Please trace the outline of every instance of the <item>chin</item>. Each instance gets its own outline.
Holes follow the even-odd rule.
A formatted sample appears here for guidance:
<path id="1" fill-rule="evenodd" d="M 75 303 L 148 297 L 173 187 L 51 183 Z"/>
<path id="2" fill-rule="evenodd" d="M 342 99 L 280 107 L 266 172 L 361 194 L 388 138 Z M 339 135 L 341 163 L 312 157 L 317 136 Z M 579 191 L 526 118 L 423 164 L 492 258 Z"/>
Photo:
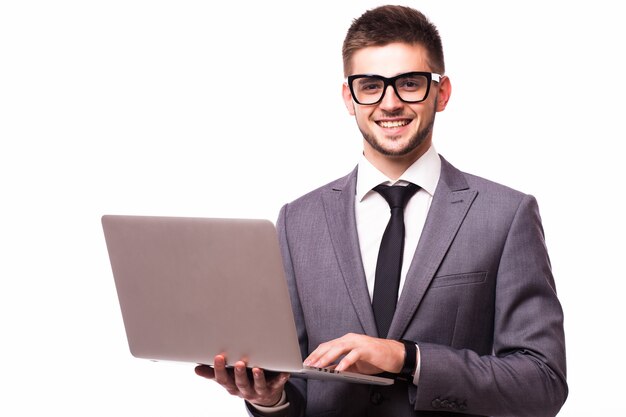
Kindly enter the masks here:
<path id="1" fill-rule="evenodd" d="M 387 141 L 383 142 L 378 141 L 375 149 L 387 156 L 403 157 L 415 152 L 419 148 L 423 141 L 416 143 L 406 140 L 402 141 L 402 143 L 397 143 L 400 141 L 398 140 L 389 143 L 388 139 Z"/>
<path id="2" fill-rule="evenodd" d="M 372 131 L 366 132 L 360 130 L 365 140 L 373 150 L 380 154 L 388 157 L 403 158 L 416 153 L 420 149 L 425 146 L 425 143 L 428 138 L 430 130 L 414 132 L 405 132 L 401 135 L 391 135 L 380 132 L 373 133 Z"/>

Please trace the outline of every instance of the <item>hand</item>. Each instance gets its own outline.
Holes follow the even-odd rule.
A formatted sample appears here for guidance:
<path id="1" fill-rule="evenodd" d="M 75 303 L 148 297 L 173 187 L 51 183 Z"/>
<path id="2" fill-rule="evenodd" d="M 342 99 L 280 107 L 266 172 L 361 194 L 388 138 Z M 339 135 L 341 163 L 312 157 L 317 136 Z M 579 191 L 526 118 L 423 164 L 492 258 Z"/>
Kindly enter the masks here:
<path id="1" fill-rule="evenodd" d="M 289 377 L 289 373 L 280 373 L 270 378 L 266 378 L 266 374 L 261 368 L 252 368 L 252 380 L 249 378 L 245 362 L 241 361 L 236 362 L 233 370 L 226 369 L 226 361 L 223 355 L 217 355 L 214 359 L 214 366 L 200 365 L 195 368 L 196 374 L 209 379 L 212 379 L 222 386 L 232 395 L 238 396 L 253 404 L 263 406 L 272 406 L 276 404 L 280 401 L 285 384 Z"/>
<path id="2" fill-rule="evenodd" d="M 401 371 L 404 361 L 405 349 L 403 343 L 394 340 L 374 338 L 366 335 L 349 333 L 339 338 L 320 344 L 308 357 L 303 363 L 308 366 L 325 367 L 330 365 L 343 355 L 345 355 L 337 365 L 335 369 L 339 371 L 348 371 L 366 374 L 377 374 L 383 372 L 397 373 Z"/>

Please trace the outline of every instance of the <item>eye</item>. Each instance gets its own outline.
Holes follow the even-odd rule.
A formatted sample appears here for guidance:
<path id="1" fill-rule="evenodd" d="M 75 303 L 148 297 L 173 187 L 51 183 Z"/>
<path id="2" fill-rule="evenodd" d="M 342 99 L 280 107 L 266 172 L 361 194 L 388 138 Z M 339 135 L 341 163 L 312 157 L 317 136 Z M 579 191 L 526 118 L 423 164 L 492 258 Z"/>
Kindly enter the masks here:
<path id="1" fill-rule="evenodd" d="M 372 78 L 363 78 L 358 81 L 357 87 L 360 92 L 368 94 L 378 93 L 383 88 L 383 84 L 380 80 Z"/>
<path id="2" fill-rule="evenodd" d="M 407 92 L 412 91 L 416 91 L 424 87 L 427 81 L 426 77 L 420 76 L 414 76 L 410 77 L 401 78 L 396 81 L 396 86 L 397 88 Z"/>

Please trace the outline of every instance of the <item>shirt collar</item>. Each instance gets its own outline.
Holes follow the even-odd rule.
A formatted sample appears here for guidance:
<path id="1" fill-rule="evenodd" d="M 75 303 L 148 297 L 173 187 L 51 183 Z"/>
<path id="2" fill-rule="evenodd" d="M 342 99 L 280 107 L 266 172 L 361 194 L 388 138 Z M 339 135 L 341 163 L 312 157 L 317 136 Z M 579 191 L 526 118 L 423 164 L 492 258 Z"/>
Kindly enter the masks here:
<path id="1" fill-rule="evenodd" d="M 359 202 L 376 186 L 380 184 L 392 185 L 397 184 L 401 185 L 408 182 L 413 183 L 419 186 L 433 197 L 440 176 L 441 166 L 441 160 L 433 145 L 429 149 L 403 173 L 397 181 L 393 181 L 386 176 L 367 160 L 365 156 L 361 156 L 358 166 L 356 196 Z"/>

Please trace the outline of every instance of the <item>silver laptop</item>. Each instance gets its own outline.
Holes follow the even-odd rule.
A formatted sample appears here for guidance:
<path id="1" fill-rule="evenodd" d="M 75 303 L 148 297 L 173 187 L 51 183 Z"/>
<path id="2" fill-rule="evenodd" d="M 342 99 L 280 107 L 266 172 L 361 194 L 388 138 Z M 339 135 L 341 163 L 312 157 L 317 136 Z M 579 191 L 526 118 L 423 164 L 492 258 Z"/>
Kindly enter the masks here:
<path id="1" fill-rule="evenodd" d="M 391 385 L 394 379 L 321 368 L 304 367 L 299 345 L 275 227 L 269 220 L 105 215 L 101 219 L 130 351 L 134 357 L 160 361 L 179 361 L 211 365 L 216 354 L 224 354 L 230 367 L 238 360 L 245 360 L 249 366 L 314 378 L 332 379 L 380 385 Z"/>

